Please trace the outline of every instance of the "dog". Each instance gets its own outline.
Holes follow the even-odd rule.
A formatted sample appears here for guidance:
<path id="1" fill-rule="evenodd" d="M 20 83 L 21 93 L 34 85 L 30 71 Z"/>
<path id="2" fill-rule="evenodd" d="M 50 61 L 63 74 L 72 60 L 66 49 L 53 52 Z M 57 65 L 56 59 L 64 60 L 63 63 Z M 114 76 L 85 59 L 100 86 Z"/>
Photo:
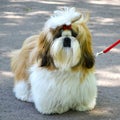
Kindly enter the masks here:
<path id="1" fill-rule="evenodd" d="M 11 59 L 11 67 L 14 74 L 14 87 L 13 91 L 17 99 L 28 102 L 33 102 L 36 108 L 40 113 L 45 114 L 52 114 L 56 113 L 60 114 L 65 112 L 71 109 L 79 111 L 86 111 L 94 109 L 96 104 L 97 92 L 96 77 L 95 79 L 94 68 L 95 60 L 92 47 L 92 37 L 89 28 L 87 27 L 87 23 L 89 20 L 89 14 L 80 11 L 75 8 L 64 7 L 63 9 L 56 10 L 46 22 L 40 34 L 36 35 L 30 37 L 25 40 L 21 49 L 17 50 L 12 53 L 13 55 Z"/>

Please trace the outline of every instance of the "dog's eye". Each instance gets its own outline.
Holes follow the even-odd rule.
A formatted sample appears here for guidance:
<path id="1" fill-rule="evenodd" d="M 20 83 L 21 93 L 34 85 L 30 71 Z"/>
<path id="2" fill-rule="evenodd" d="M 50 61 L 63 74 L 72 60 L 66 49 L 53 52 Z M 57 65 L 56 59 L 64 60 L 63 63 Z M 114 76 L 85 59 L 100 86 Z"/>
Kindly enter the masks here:
<path id="1" fill-rule="evenodd" d="M 61 37 L 62 33 L 62 30 L 61 30 L 55 35 L 54 39 L 57 38 Z"/>
<path id="2" fill-rule="evenodd" d="M 72 30 L 71 33 L 72 31 L 72 36 L 75 37 L 77 37 L 77 33 L 76 32 Z"/>

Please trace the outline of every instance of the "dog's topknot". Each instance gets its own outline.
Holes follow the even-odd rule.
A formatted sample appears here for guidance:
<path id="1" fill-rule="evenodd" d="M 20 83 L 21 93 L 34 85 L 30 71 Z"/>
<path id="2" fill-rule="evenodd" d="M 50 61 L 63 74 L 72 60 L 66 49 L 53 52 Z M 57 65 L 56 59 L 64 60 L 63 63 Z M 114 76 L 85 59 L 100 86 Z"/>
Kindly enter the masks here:
<path id="1" fill-rule="evenodd" d="M 67 7 L 63 7 L 65 8 L 54 11 L 53 15 L 49 18 L 45 24 L 45 28 L 50 29 L 51 28 L 52 29 L 56 29 L 56 27 L 58 27 L 62 25 L 69 25 L 73 22 L 77 21 L 79 18 L 80 20 L 80 18 L 82 14 L 75 9 L 74 7 L 71 8 Z"/>

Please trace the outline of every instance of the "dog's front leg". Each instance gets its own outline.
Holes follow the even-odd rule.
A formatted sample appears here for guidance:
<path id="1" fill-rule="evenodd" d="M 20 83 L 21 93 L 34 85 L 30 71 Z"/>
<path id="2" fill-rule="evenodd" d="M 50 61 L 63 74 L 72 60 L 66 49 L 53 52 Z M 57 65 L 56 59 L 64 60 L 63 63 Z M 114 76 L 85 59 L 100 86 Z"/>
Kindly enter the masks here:
<path id="1" fill-rule="evenodd" d="M 96 100 L 95 98 L 92 102 L 85 104 L 81 104 L 76 107 L 76 110 L 79 111 L 88 111 L 94 109 L 94 108 L 96 104 Z"/>

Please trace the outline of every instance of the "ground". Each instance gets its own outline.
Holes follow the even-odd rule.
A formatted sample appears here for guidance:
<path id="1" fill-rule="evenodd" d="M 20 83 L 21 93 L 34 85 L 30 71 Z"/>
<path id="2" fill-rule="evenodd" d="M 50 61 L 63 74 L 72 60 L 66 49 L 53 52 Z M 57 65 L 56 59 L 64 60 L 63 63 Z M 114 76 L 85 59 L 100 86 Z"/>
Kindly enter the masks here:
<path id="1" fill-rule="evenodd" d="M 98 0 L 100 1 L 94 0 L 36 0 L 0 0 L 0 120 L 39 120 L 37 119 L 44 120 L 97 120 L 120 120 L 120 44 L 114 48 L 108 53 L 97 57 L 96 60 L 96 71 L 95 73 L 97 78 L 98 88 L 98 93 L 97 104 L 94 110 L 87 112 L 82 112 L 70 111 L 61 115 L 43 115 L 38 112 L 37 111 L 32 103 L 22 102 L 15 98 L 12 91 L 13 87 L 13 75 L 10 69 L 10 52 L 16 49 L 20 48 L 25 38 L 35 34 L 38 34 L 42 28 L 44 23 L 48 18 L 52 11 L 56 9 L 56 8 L 60 8 L 64 6 L 72 6 L 78 8 L 82 10 L 89 11 L 91 15 L 88 25 L 92 33 L 93 37 L 93 45 L 94 53 L 99 52 L 120 38 L 120 0 Z"/>

